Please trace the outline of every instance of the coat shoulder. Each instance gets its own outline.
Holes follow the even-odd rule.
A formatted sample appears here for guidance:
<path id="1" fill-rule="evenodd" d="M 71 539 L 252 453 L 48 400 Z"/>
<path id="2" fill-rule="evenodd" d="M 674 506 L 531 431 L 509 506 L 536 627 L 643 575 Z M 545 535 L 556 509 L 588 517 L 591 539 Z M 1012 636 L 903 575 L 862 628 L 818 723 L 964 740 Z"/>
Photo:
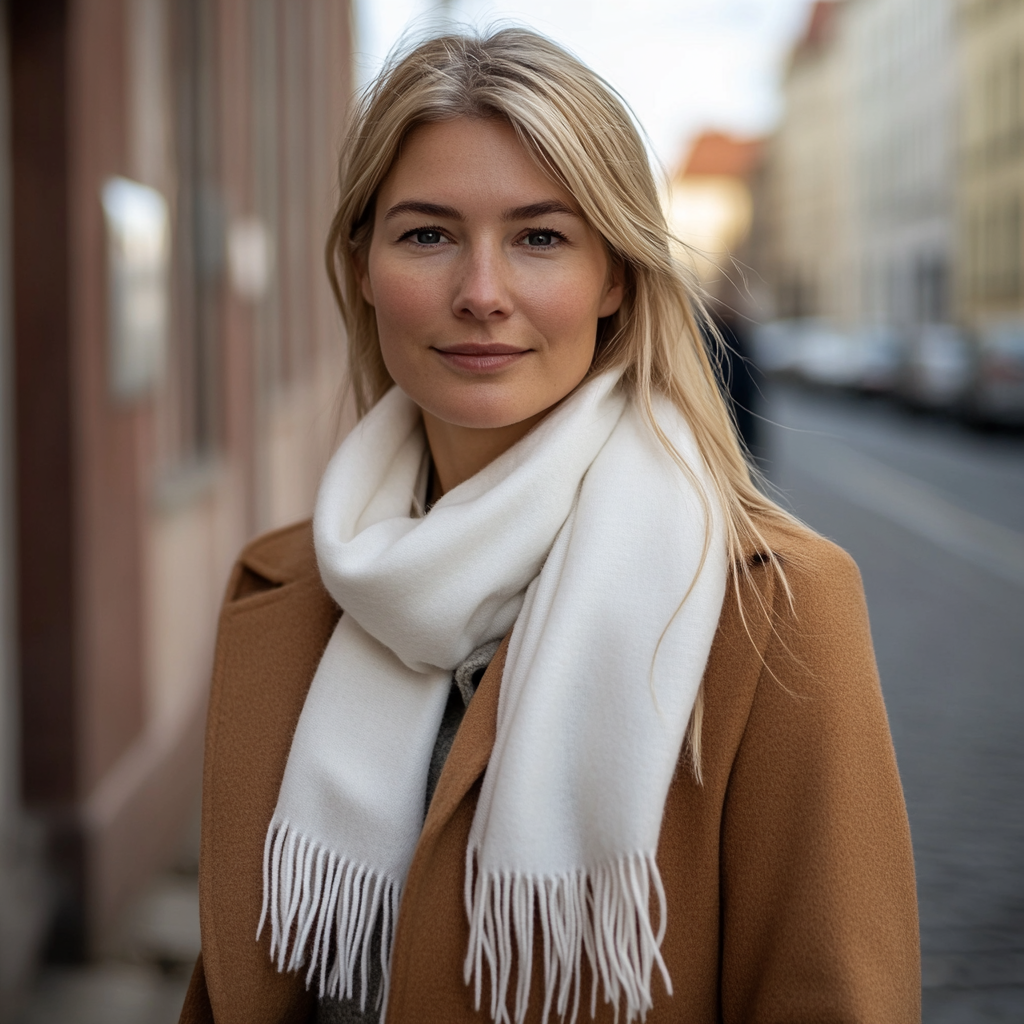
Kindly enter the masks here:
<path id="1" fill-rule="evenodd" d="M 772 581 L 770 624 L 766 634 L 759 690 L 773 691 L 790 689 L 802 691 L 806 686 L 840 700 L 879 689 L 865 592 L 860 572 L 852 556 L 838 545 L 799 523 L 777 525 L 773 524 L 761 531 L 775 559 L 775 566 L 765 566 Z M 856 663 L 857 671 L 845 670 Z"/>
<path id="2" fill-rule="evenodd" d="M 730 672 L 724 677 L 714 672 L 709 697 L 727 680 L 728 705 L 734 705 L 740 688 L 747 695 L 742 705 L 748 709 L 768 698 L 773 707 L 778 698 L 782 725 L 794 725 L 792 698 L 797 694 L 828 699 L 815 701 L 817 711 L 831 710 L 841 714 L 844 701 L 881 700 L 863 580 L 854 559 L 840 546 L 796 522 L 762 526 L 763 550 L 749 558 L 745 570 L 734 575 L 720 621 L 719 647 L 729 652 Z M 747 680 L 747 686 L 737 687 L 740 678 Z M 718 660 L 712 659 L 708 668 L 718 667 Z"/>
<path id="3" fill-rule="evenodd" d="M 799 522 L 759 524 L 764 543 L 753 550 L 751 562 L 763 562 L 769 552 L 776 557 L 784 575 L 781 597 L 802 597 L 804 601 L 816 600 L 837 594 L 862 591 L 861 575 L 855 561 L 845 549 Z"/>

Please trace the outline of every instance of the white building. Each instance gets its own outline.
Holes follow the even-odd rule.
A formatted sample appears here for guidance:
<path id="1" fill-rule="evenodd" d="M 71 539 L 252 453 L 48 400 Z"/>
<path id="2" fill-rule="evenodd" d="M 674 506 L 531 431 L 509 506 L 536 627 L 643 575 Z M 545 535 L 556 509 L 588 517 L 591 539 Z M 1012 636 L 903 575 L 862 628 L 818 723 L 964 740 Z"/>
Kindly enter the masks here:
<path id="1" fill-rule="evenodd" d="M 844 22 L 852 54 L 856 205 L 858 209 L 863 321 L 889 323 L 903 328 L 950 318 L 955 212 L 956 58 L 954 0 L 847 0 Z"/>

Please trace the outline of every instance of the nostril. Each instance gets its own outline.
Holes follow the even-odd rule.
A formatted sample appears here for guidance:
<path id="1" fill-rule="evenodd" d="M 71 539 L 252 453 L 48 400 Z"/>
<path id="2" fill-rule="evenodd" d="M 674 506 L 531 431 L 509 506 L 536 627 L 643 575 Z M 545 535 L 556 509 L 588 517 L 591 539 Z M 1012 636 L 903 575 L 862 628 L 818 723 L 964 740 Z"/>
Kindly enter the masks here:
<path id="1" fill-rule="evenodd" d="M 455 311 L 457 316 L 483 320 L 490 320 L 506 318 L 511 314 L 513 307 L 511 302 L 494 299 L 487 301 L 474 301 L 463 298 L 462 302 L 455 305 Z"/>

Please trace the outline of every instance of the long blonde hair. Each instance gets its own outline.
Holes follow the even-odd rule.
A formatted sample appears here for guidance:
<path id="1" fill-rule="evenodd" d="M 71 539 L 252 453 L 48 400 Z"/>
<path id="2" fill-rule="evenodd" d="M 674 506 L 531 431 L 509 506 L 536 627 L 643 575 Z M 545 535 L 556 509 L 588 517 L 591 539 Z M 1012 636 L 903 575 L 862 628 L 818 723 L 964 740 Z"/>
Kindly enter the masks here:
<path id="1" fill-rule="evenodd" d="M 499 118 L 509 124 L 540 166 L 574 198 L 585 220 L 600 233 L 625 277 L 625 298 L 617 312 L 600 323 L 591 375 L 617 366 L 657 435 L 684 472 L 693 475 L 658 426 L 652 411 L 652 392 L 667 395 L 689 421 L 719 500 L 733 575 L 750 573 L 744 552 L 759 549 L 785 581 L 758 524 L 794 524 L 794 520 L 757 488 L 719 384 L 720 340 L 712 329 L 715 356 L 712 360 L 700 325 L 710 323 L 690 273 L 673 254 L 671 241 L 643 140 L 624 103 L 606 82 L 557 44 L 525 28 L 504 28 L 485 37 L 444 34 L 393 56 L 362 97 L 341 154 L 339 203 L 329 231 L 326 250 L 328 272 L 347 330 L 350 379 L 360 417 L 377 402 L 393 383 L 382 359 L 374 310 L 361 294 L 359 269 L 372 233 L 376 193 L 398 155 L 403 140 L 416 126 L 464 117 Z M 692 716 L 688 742 L 695 773 L 700 776 L 700 728 L 704 701 L 699 697 Z"/>

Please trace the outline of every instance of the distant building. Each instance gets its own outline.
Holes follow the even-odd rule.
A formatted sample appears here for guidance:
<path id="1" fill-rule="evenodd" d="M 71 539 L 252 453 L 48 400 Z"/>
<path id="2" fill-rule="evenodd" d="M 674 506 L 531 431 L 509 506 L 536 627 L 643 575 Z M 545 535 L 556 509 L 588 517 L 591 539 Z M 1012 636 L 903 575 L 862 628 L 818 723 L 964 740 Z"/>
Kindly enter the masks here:
<path id="1" fill-rule="evenodd" d="M 759 397 L 749 362 L 748 318 L 757 299 L 744 258 L 752 222 L 753 208 L 751 182 L 763 153 L 763 139 L 741 139 L 721 132 L 707 132 L 697 137 L 680 169 L 669 184 L 668 211 L 670 226 L 676 238 L 687 247 L 687 254 L 709 300 L 709 313 L 726 346 L 721 350 L 723 383 L 732 397 L 734 414 L 741 437 L 751 452 L 757 454 L 757 422 L 754 411 Z"/>
<path id="2" fill-rule="evenodd" d="M 981 326 L 1007 317 L 1024 318 L 1024 2 L 1020 0 L 958 0 L 958 62 L 963 84 L 957 188 L 958 235 L 961 258 L 957 263 L 957 304 L 960 315 L 970 326 Z"/>
<path id="3" fill-rule="evenodd" d="M 706 132 L 695 139 L 683 164 L 670 183 L 668 201 L 669 222 L 674 235 L 689 248 L 694 265 L 708 287 L 716 288 L 721 275 L 736 276 L 728 264 L 730 255 L 735 255 L 749 233 L 752 219 L 752 199 L 749 182 L 761 156 L 764 140 L 738 138 L 719 132 Z"/>
<path id="4" fill-rule="evenodd" d="M 860 277 L 857 264 L 858 226 L 855 206 L 853 112 L 851 83 L 853 72 L 848 34 L 843 31 L 848 5 L 856 0 L 819 0 L 812 7 L 806 30 L 793 50 L 783 84 L 784 116 L 768 146 L 765 166 L 757 184 L 758 222 L 754 233 L 759 263 L 756 267 L 770 287 L 771 303 L 765 314 L 780 317 L 822 317 L 843 325 L 857 321 L 860 309 Z"/>
<path id="5" fill-rule="evenodd" d="M 342 337 L 325 277 L 322 253 L 352 73 L 349 0 L 77 0 L 12 0 L 4 5 L 0 110 L 0 602 L 0 1005 L 46 941 L 51 955 L 75 958 L 102 945 L 126 903 L 168 855 L 197 800 L 207 688 L 218 607 L 232 559 L 252 534 L 309 514 L 321 469 L 336 437 Z"/>
<path id="6" fill-rule="evenodd" d="M 870 322 L 885 322 L 902 328 L 950 319 L 954 233 L 955 130 L 957 97 L 954 0 L 847 0 L 844 26 L 852 59 L 852 112 L 856 175 L 852 176 L 858 213 L 862 308 L 861 319 Z"/>

